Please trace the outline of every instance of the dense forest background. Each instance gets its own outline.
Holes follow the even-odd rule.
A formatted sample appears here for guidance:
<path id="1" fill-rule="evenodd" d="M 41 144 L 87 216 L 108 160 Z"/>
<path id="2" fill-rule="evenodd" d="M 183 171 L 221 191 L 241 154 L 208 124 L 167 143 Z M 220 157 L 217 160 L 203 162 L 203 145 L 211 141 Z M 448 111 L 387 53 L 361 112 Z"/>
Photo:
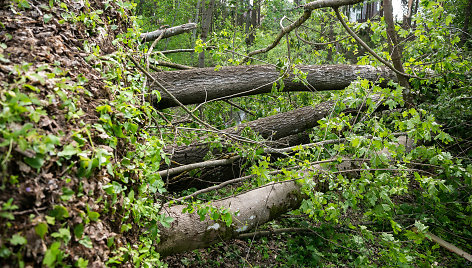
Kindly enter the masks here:
<path id="1" fill-rule="evenodd" d="M 194 267 L 277 266 L 309 267 L 368 266 L 379 267 L 416 266 L 466 266 L 472 264 L 472 61 L 472 0 L 410 0 L 400 1 L 320 0 L 195 0 L 109 1 L 87 0 L 9 0 L 0 2 L 0 178 L 0 263 L 5 267 L 190 266 Z"/>

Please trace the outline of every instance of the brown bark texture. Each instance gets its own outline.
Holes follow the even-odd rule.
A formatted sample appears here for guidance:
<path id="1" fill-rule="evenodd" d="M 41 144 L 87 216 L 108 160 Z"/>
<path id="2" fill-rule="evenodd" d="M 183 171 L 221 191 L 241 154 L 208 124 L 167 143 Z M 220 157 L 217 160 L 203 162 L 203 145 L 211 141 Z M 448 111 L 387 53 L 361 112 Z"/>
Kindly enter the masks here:
<path id="1" fill-rule="evenodd" d="M 334 102 L 329 101 L 318 104 L 314 107 L 310 106 L 300 108 L 286 112 L 244 123 L 237 126 L 226 129 L 222 131 L 224 133 L 238 135 L 248 126 L 253 131 L 259 133 L 262 137 L 274 141 L 300 133 L 310 128 L 317 126 L 319 120 L 329 115 L 333 108 Z M 172 155 L 172 161 L 181 164 L 187 164 L 201 162 L 210 150 L 209 145 L 200 143 L 186 146 L 172 147 L 165 150 Z"/>
<path id="2" fill-rule="evenodd" d="M 154 73 L 155 78 L 162 82 L 169 92 L 185 105 L 203 103 L 207 101 L 272 92 L 273 83 L 279 80 L 280 72 L 275 66 L 265 65 L 252 65 L 250 66 L 233 66 L 223 67 L 218 70 L 211 68 L 202 68 L 189 70 Z M 307 74 L 306 84 L 301 81 L 294 80 L 293 74 L 283 80 L 284 84 L 283 91 L 314 91 L 343 90 L 359 77 L 375 82 L 383 78 L 381 85 L 384 86 L 390 80 L 396 80 L 394 73 L 387 68 L 357 65 L 312 65 L 296 67 L 301 71 Z M 161 100 L 156 105 L 158 109 L 170 108 L 177 105 L 167 94 L 161 91 Z M 157 87 L 152 89 L 159 90 Z"/>
<path id="3" fill-rule="evenodd" d="M 401 58 L 402 58 L 402 46 L 399 42 L 397 34 L 395 30 L 392 1 L 390 0 L 384 0 L 383 3 L 384 15 L 385 21 L 387 25 L 387 30 L 386 28 L 389 43 L 389 47 L 393 64 L 396 70 L 402 73 L 405 73 Z M 398 74 L 397 73 L 397 77 L 399 81 L 400 85 L 408 89 L 409 85 L 408 78 L 402 75 Z"/>
<path id="4" fill-rule="evenodd" d="M 197 24 L 195 23 L 189 23 L 181 25 L 165 29 L 159 29 L 155 31 L 146 33 L 143 33 L 140 37 L 143 42 L 149 42 L 153 41 L 158 38 L 163 33 L 164 33 L 162 38 L 167 38 L 184 33 L 196 28 Z"/>
<path id="5" fill-rule="evenodd" d="M 202 4 L 203 13 L 202 16 L 202 23 L 201 38 L 203 42 L 206 42 L 208 34 L 210 30 L 211 23 L 213 15 L 213 12 L 215 4 L 215 0 L 211 0 L 207 1 L 203 1 Z M 199 54 L 198 62 L 199 68 L 203 68 L 205 64 L 205 53 L 204 51 Z"/>

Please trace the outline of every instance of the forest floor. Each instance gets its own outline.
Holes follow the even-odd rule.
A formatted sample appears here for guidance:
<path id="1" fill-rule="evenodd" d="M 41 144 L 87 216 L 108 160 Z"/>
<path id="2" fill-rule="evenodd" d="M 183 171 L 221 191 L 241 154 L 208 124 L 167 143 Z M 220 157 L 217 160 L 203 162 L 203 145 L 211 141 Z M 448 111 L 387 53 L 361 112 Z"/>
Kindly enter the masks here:
<path id="1" fill-rule="evenodd" d="M 25 265 L 38 265 L 53 240 L 51 236 L 40 237 L 34 229 L 40 223 L 48 223 L 47 232 L 53 233 L 65 226 L 83 226 L 82 235 L 88 236 L 93 242 L 93 248 L 86 242 L 81 243 L 72 238 L 72 243 L 68 243 L 64 253 L 76 261 L 79 256 L 90 256 L 90 266 L 103 266 L 110 253 L 110 249 L 107 245 L 107 238 L 114 237 L 117 246 L 127 243 L 132 235 L 124 238 L 111 217 L 106 218 L 83 225 L 84 213 L 103 210 L 104 202 L 96 202 L 105 196 L 102 186 L 108 182 L 108 178 L 100 173 L 85 179 L 76 175 L 79 168 L 77 156 L 67 158 L 66 147 L 87 140 L 83 148 L 85 152 L 89 140 L 96 147 L 111 151 L 95 131 L 84 131 L 84 125 L 92 125 L 99 120 L 95 107 L 110 100 L 109 92 L 100 73 L 87 62 L 83 43 L 99 45 L 103 54 L 115 50 L 111 42 L 116 34 L 127 29 L 124 23 L 114 30 L 107 29 L 106 33 L 91 32 L 80 23 L 69 23 L 64 18 L 68 15 L 87 9 L 81 1 L 65 0 L 60 7 L 47 1 L 36 1 L 27 9 L 4 1 L 0 2 L 1 42 L 0 52 L 6 57 L 0 58 L 0 79 L 4 92 L 0 94 L 3 101 L 10 101 L 10 114 L 6 115 L 4 109 L 1 120 L 7 127 L 1 131 L 18 131 L 20 136 L 13 138 L 9 145 L 0 147 L 0 153 L 10 155 L 2 162 L 0 203 L 12 203 L 17 206 L 8 218 L 0 217 L 0 229 L 0 245 L 10 245 L 7 249 L 2 248 L 2 258 L 16 252 L 22 252 Z M 12 234 L 21 234 L 28 242 L 22 247 L 7 242 Z M 105 15 L 118 22 L 122 21 L 116 9 L 110 8 Z M 103 1 L 88 1 L 95 9 L 103 9 Z M 58 157 L 57 151 L 64 153 Z M 110 27 L 104 22 L 103 27 Z"/>

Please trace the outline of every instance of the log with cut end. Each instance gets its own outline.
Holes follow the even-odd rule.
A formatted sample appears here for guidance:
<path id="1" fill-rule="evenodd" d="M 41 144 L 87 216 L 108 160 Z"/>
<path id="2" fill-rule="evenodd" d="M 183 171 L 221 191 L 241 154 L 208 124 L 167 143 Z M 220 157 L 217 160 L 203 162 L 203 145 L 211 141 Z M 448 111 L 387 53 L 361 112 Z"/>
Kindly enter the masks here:
<path id="1" fill-rule="evenodd" d="M 232 66 L 222 67 L 217 70 L 213 68 L 202 68 L 187 70 L 155 73 L 154 75 L 183 105 L 203 103 L 207 101 L 272 92 L 273 82 L 278 81 L 281 74 L 277 68 L 269 65 L 252 65 L 250 66 Z M 307 84 L 303 83 L 300 79 L 294 80 L 295 76 L 290 72 L 289 77 L 284 79 L 284 86 L 283 91 L 316 91 L 343 90 L 359 77 L 376 82 L 382 80 L 381 85 L 385 85 L 390 80 L 396 80 L 395 74 L 387 68 L 358 65 L 310 65 L 296 67 L 301 71 L 307 74 L 306 78 Z M 177 105 L 167 94 L 161 91 L 161 101 L 155 104 L 159 110 Z M 160 91 L 158 87 L 152 88 Z"/>
<path id="2" fill-rule="evenodd" d="M 144 42 L 148 42 L 153 41 L 158 38 L 162 34 L 163 34 L 162 39 L 188 32 L 198 27 L 196 23 L 188 23 L 181 25 L 165 29 L 159 29 L 155 31 L 141 34 L 140 39 Z"/>
<path id="3" fill-rule="evenodd" d="M 246 232 L 291 210 L 299 207 L 304 197 L 300 191 L 300 187 L 294 180 L 280 183 L 272 183 L 260 188 L 229 198 L 213 202 L 212 205 L 218 208 L 227 208 L 234 214 L 231 226 L 227 227 L 225 223 L 221 221 L 213 221 L 207 216 L 204 221 L 200 221 L 200 216 L 196 213 L 182 213 L 182 210 L 188 206 L 180 205 L 162 209 L 166 215 L 174 218 L 170 228 L 161 228 L 161 233 L 160 242 L 157 247 L 157 251 L 164 256 L 199 248 L 205 247 L 218 242 L 222 240 L 226 240 L 237 237 L 241 233 Z"/>
<path id="4" fill-rule="evenodd" d="M 178 253 L 199 248 L 206 247 L 215 243 L 237 237 L 241 234 L 248 232 L 257 227 L 291 210 L 299 208 L 302 202 L 306 197 L 301 189 L 301 185 L 297 181 L 289 180 L 291 181 L 273 182 L 263 186 L 241 194 L 212 202 L 212 206 L 216 208 L 226 208 L 233 214 L 232 223 L 229 227 L 221 220 L 213 221 L 207 216 L 205 220 L 200 221 L 200 217 L 195 210 L 193 213 L 185 213 L 181 212 L 188 206 L 184 205 L 166 206 L 162 210 L 165 216 L 174 218 L 170 228 L 160 228 L 161 233 L 160 242 L 157 246 L 157 251 L 164 256 Z M 336 168 L 340 171 L 348 173 L 356 166 L 360 166 L 363 161 L 369 161 L 366 159 L 356 159 L 344 158 L 341 163 L 336 164 Z M 319 170 L 323 169 L 321 165 L 323 163 L 339 161 L 337 157 L 328 160 L 324 160 L 312 165 L 311 170 Z M 408 140 L 404 135 L 402 139 L 398 138 L 398 144 L 406 147 Z M 300 178 L 308 179 L 308 173 L 301 171 Z M 320 185 L 314 190 L 319 191 L 323 191 L 324 187 Z M 390 154 L 388 151 L 384 152 L 380 151 L 376 153 Z M 352 174 L 357 177 L 357 172 Z"/>

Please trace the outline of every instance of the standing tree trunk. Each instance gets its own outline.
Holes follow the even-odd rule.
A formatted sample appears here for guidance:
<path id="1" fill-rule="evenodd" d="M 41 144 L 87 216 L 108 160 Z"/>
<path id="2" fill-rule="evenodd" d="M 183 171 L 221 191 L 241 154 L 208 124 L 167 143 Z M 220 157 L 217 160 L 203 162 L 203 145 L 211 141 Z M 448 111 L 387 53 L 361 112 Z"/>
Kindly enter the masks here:
<path id="1" fill-rule="evenodd" d="M 472 0 L 469 0 L 465 12 L 464 16 L 465 16 L 464 24 L 463 28 L 462 39 L 461 41 L 463 46 L 465 43 L 467 39 L 471 39 L 470 36 L 470 29 L 472 26 L 472 21 L 471 17 L 472 9 Z"/>
<path id="2" fill-rule="evenodd" d="M 195 18 L 194 19 L 194 23 L 198 24 L 199 17 L 200 13 L 200 5 L 202 1 L 203 0 L 198 0 L 197 2 Z M 197 28 L 195 28 L 192 32 L 192 48 L 196 47 L 195 46 L 195 44 L 196 38 Z M 191 54 L 192 63 L 192 67 L 194 63 L 195 65 L 195 53 L 194 50 Z"/>
<path id="3" fill-rule="evenodd" d="M 206 42 L 210 28 L 211 23 L 212 19 L 213 11 L 215 3 L 215 0 L 204 0 L 202 3 L 203 14 L 202 15 L 202 27 L 201 38 L 203 42 Z M 202 51 L 199 55 L 199 62 L 198 66 L 201 68 L 205 67 L 205 51 Z"/>
<path id="4" fill-rule="evenodd" d="M 399 44 L 398 37 L 396 33 L 395 28 L 393 16 L 393 11 L 392 0 L 384 0 L 383 3 L 384 15 L 385 21 L 387 25 L 387 37 L 393 65 L 395 69 L 402 73 L 406 73 L 405 72 L 402 62 L 402 46 L 403 45 Z M 404 97 L 406 105 L 412 105 L 413 103 L 412 96 L 410 92 L 410 87 L 409 83 L 408 78 L 400 74 L 396 74 L 400 85 L 404 87 Z"/>

